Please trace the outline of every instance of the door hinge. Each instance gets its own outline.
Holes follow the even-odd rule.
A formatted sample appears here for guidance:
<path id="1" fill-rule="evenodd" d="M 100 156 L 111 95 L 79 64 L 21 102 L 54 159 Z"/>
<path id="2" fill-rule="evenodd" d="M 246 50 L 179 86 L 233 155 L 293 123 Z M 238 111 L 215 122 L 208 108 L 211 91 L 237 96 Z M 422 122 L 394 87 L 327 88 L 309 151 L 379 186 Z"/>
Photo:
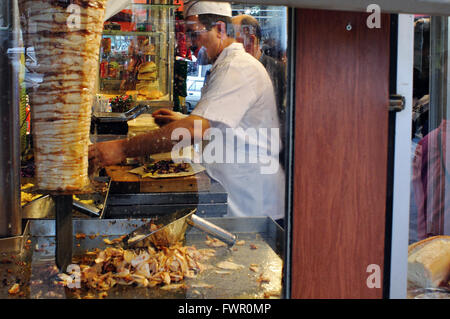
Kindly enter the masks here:
<path id="1" fill-rule="evenodd" d="M 405 109 L 405 97 L 400 95 L 395 94 L 391 94 L 389 98 L 389 111 L 398 112 L 399 112 Z"/>

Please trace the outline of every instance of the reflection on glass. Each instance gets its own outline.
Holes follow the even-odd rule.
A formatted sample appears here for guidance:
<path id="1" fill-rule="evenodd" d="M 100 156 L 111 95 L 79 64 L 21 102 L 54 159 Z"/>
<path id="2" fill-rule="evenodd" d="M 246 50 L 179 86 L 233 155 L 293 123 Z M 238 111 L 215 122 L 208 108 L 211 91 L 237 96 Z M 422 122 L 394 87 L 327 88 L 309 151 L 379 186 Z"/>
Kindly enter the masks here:
<path id="1" fill-rule="evenodd" d="M 414 98 L 412 132 L 413 148 L 410 223 L 410 233 L 408 255 L 408 298 L 449 298 L 448 294 L 450 269 L 450 222 L 450 125 L 448 120 L 450 107 L 449 90 L 449 77 L 450 73 L 449 64 L 449 17 L 418 17 L 415 22 L 414 80 L 413 93 Z"/>
<path id="2" fill-rule="evenodd" d="M 31 197 L 36 189 L 35 158 L 42 153 L 42 146 L 55 146 L 45 159 L 60 168 L 62 161 L 54 155 L 75 148 L 72 137 L 83 137 L 79 150 L 85 159 L 83 173 L 89 168 L 99 169 L 87 176 L 99 198 L 95 198 L 91 193 L 79 194 L 77 190 L 67 191 L 74 203 L 74 232 L 73 263 L 81 274 L 83 289 L 67 290 L 70 278 L 54 265 L 54 247 L 62 243 L 55 242 L 54 207 L 43 208 L 42 203 L 52 199 L 46 192 L 24 204 L 23 211 L 33 215 L 37 204 L 41 204 L 39 211 L 45 215 L 41 220 L 31 222 L 28 244 L 33 256 L 24 256 L 27 266 L 23 294 L 10 297 L 49 298 L 187 298 L 281 298 L 284 237 L 283 229 L 285 177 L 279 154 L 284 138 L 278 130 L 284 121 L 280 111 L 285 108 L 285 84 L 278 85 L 278 79 L 285 80 L 286 56 L 286 8 L 234 6 L 233 14 L 247 14 L 255 17 L 260 25 L 259 57 L 246 54 L 242 44 L 231 40 L 228 52 L 236 50 L 241 58 L 232 76 L 227 78 L 227 66 L 209 63 L 214 47 L 205 42 L 193 49 L 179 13 L 172 15 L 173 5 L 133 5 L 107 21 L 97 20 L 96 42 L 90 45 L 89 59 L 80 59 L 87 51 L 70 39 L 84 42 L 87 31 L 80 34 L 67 30 L 65 24 L 53 24 L 62 27 L 64 32 L 52 32 L 47 24 L 38 24 L 39 30 L 34 30 L 29 17 L 41 18 L 40 8 L 32 1 L 24 1 L 31 10 L 31 16 L 23 15 L 26 23 L 26 48 L 23 62 L 27 68 L 24 91 L 32 97 L 27 105 L 35 114 L 30 121 L 31 134 L 35 137 L 45 137 L 45 144 L 35 143 L 30 153 L 23 156 L 23 170 L 30 184 L 24 189 Z M 159 216 L 172 214 L 179 209 L 195 209 L 199 216 L 208 218 L 213 224 L 239 236 L 232 249 L 206 235 L 204 230 L 187 227 L 184 241 L 173 247 L 145 247 L 141 250 L 125 251 L 119 244 L 122 237 L 144 223 L 157 221 Z M 187 153 L 172 154 L 173 147 L 181 140 L 171 137 L 175 128 L 191 128 L 201 116 L 214 130 L 188 139 Z M 132 119 L 122 117 L 128 102 L 127 98 L 109 100 L 108 95 L 119 96 L 125 94 L 152 106 L 166 107 L 173 102 L 174 109 L 151 110 Z M 75 96 L 69 95 L 72 88 L 78 89 L 77 68 L 65 75 L 65 64 L 85 70 L 90 89 Z M 178 159 L 194 161 L 197 156 L 202 158 L 198 164 L 204 167 L 196 172 L 172 161 Z M 42 1 L 47 5 L 61 14 L 49 19 L 63 18 L 68 14 L 61 2 Z M 79 210 L 80 202 L 101 211 L 102 219 Z M 71 111 L 63 114 L 72 121 L 60 123 L 61 111 L 69 106 Z M 47 175 L 42 180 L 62 181 L 61 174 Z M 100 113 L 111 113 L 110 117 L 90 116 L 92 107 Z M 262 64 L 261 55 L 269 65 L 280 67 L 278 73 Z M 55 143 L 63 134 L 54 133 L 58 126 L 66 133 L 64 140 Z M 165 96 L 153 99 L 152 89 L 158 89 Z M 84 131 L 74 135 L 68 129 L 82 127 Z M 8 296 L 9 285 L 0 291 L 0 296 Z M 98 129 L 98 123 L 107 124 L 109 131 Z M 121 112 L 102 112 L 116 106 Z M 93 122 L 97 127 L 94 133 L 88 129 Z M 58 56 L 61 52 L 68 54 L 62 61 Z M 200 114 L 208 102 L 211 109 Z M 193 100 L 190 110 L 182 108 Z M 82 104 L 78 103 L 79 97 L 86 97 Z M 52 83 L 51 90 L 43 92 Z M 80 161 L 72 160 L 67 166 Z M 89 145 L 88 138 L 96 144 Z M 44 34 L 45 46 L 41 41 Z"/>
<path id="3" fill-rule="evenodd" d="M 413 164 L 413 219 L 417 224 L 416 232 L 411 233 L 412 240 L 421 240 L 434 235 L 442 235 L 450 232 L 445 223 L 445 217 L 448 213 L 449 209 L 447 200 L 448 196 L 447 191 L 450 186 L 447 165 L 447 117 L 449 104 L 447 98 L 448 52 L 448 21 L 444 18 L 435 17 L 431 18 L 421 18 L 416 21 L 415 57 L 414 79 L 413 138 L 415 149 Z"/>
<path id="4" fill-rule="evenodd" d="M 99 86 L 99 94 L 112 98 L 123 95 L 129 95 L 133 97 L 134 102 L 147 103 L 158 101 L 172 101 L 173 54 L 173 35 L 174 13 L 175 6 L 157 6 L 134 4 L 105 21 L 101 44 L 99 74 L 98 78 Z"/>

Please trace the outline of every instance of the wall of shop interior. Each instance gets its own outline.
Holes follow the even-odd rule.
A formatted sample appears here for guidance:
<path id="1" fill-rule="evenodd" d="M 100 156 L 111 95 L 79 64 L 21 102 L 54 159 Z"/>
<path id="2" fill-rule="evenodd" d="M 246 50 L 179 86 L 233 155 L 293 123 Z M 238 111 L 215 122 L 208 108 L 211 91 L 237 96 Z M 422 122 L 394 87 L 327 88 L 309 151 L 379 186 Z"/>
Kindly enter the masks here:
<path id="1" fill-rule="evenodd" d="M 383 282 L 386 204 L 388 133 L 389 74 L 389 15 L 381 15 L 381 28 L 368 28 L 366 23 L 369 13 L 344 12 L 307 9 L 297 9 L 296 33 L 295 136 L 295 164 L 294 171 L 293 200 L 291 298 L 383 298 Z"/>

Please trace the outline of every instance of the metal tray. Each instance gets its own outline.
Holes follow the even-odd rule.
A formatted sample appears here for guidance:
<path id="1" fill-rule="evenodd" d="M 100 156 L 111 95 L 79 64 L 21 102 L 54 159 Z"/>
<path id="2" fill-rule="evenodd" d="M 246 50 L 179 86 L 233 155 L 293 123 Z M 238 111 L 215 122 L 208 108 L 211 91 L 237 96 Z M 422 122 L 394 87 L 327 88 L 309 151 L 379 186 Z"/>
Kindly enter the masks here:
<path id="1" fill-rule="evenodd" d="M 95 113 L 91 116 L 95 122 L 102 123 L 117 123 L 122 122 L 122 123 L 126 122 L 135 118 L 139 115 L 149 110 L 149 106 L 145 105 L 137 105 L 131 109 L 126 112 L 122 113 L 112 112 L 105 112 Z"/>
<path id="2" fill-rule="evenodd" d="M 225 190 L 220 184 L 212 179 L 210 190 L 198 192 L 156 193 L 114 193 L 113 183 L 111 186 L 104 218 L 123 218 L 127 217 L 138 218 L 170 213 L 180 208 L 197 208 L 198 214 L 202 217 L 222 217 L 227 213 L 228 205 L 227 206 L 228 196 Z"/>
<path id="3" fill-rule="evenodd" d="M 237 235 L 238 240 L 245 240 L 245 244 L 231 249 L 224 247 L 216 248 L 216 256 L 206 262 L 207 269 L 202 272 L 195 278 L 184 281 L 188 288 L 169 291 L 157 287 L 151 288 L 144 288 L 117 286 L 108 291 L 108 298 L 132 299 L 185 298 L 282 298 L 282 280 L 284 231 L 269 217 L 256 217 L 254 218 L 207 218 L 213 223 Z M 55 220 L 30 220 L 27 225 L 27 231 L 22 241 L 26 247 L 20 255 L 13 256 L 0 253 L 0 289 L 0 298 L 24 298 L 35 299 L 48 298 L 69 299 L 74 297 L 69 289 L 56 285 L 54 281 L 58 272 L 54 265 L 55 229 Z M 87 235 L 85 239 L 74 239 L 74 255 L 83 255 L 87 250 L 102 249 L 107 246 L 102 240 L 106 237 L 112 239 L 128 233 L 145 222 L 145 220 L 134 220 L 116 219 L 112 220 L 90 219 L 75 219 L 73 223 L 74 234 L 83 233 Z M 193 245 L 198 248 L 209 248 L 205 243 L 205 234 L 194 228 L 189 228 L 186 234 L 186 245 Z M 239 270 L 233 270 L 228 274 L 217 273 L 217 262 L 230 260 L 245 267 Z M 21 283 L 21 295 L 8 295 L 8 289 L 16 282 Z M 257 281 L 261 274 L 270 279 L 266 284 Z M 259 272 L 255 273 L 249 269 L 250 264 L 258 264 Z M 198 284 L 211 284 L 212 288 L 198 287 Z M 87 236 L 101 234 L 92 239 Z M 12 261 L 5 263 L 1 260 Z M 251 247 L 251 243 L 258 248 Z"/>

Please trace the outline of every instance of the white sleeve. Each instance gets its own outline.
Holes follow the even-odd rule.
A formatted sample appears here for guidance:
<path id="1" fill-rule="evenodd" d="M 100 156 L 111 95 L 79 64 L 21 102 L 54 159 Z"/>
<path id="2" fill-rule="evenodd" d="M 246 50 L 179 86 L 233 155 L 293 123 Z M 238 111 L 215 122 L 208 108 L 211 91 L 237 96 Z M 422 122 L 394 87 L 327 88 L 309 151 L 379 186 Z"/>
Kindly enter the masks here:
<path id="1" fill-rule="evenodd" d="M 223 67 L 218 66 L 210 75 L 205 87 L 202 91 L 202 97 L 191 114 L 200 116 L 211 121 L 220 122 L 232 128 L 236 128 L 249 108 L 255 103 L 256 95 L 251 84 L 252 79 L 244 76 L 237 63 L 231 63 Z"/>

